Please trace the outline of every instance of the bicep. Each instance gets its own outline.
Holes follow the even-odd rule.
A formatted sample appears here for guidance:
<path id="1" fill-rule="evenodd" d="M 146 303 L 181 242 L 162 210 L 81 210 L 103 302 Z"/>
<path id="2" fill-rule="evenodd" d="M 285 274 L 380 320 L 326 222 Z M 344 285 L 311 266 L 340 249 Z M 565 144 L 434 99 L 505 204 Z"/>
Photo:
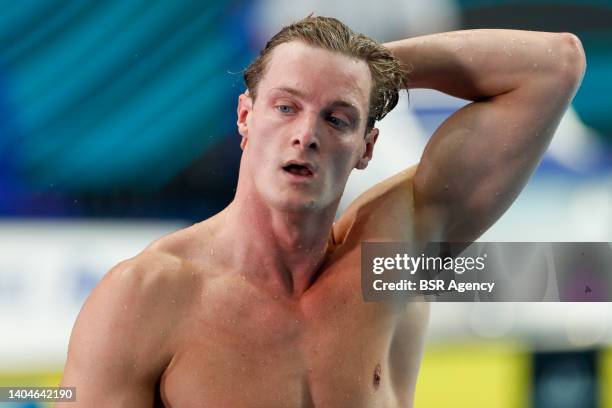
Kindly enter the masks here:
<path id="1" fill-rule="evenodd" d="M 118 362 L 114 356 L 105 357 L 105 353 L 93 348 L 87 352 L 73 349 L 69 353 L 61 384 L 64 387 L 75 387 L 76 402 L 66 403 L 66 407 L 149 407 L 153 405 L 154 389 L 154 384 L 148 382 L 128 368 L 122 366 L 123 362 Z M 56 407 L 64 407 L 64 405 L 60 404 Z"/>
<path id="2" fill-rule="evenodd" d="M 504 213 L 525 185 L 541 159 L 568 104 L 572 92 L 571 87 L 560 86 L 556 77 L 535 81 L 511 92 L 482 101 L 471 103 L 453 114 L 436 131 L 427 145 L 415 175 L 414 186 L 415 205 L 418 211 L 431 207 L 439 208 L 443 226 L 442 241 L 473 241 L 479 236 Z"/>

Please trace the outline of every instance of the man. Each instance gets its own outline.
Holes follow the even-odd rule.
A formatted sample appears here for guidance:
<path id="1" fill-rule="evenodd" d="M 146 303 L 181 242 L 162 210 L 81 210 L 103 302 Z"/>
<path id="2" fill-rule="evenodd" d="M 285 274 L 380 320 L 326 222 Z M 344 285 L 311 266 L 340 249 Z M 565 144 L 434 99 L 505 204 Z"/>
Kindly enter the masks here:
<path id="1" fill-rule="evenodd" d="M 237 114 L 243 152 L 235 200 L 224 210 L 208 220 L 167 236 L 111 270 L 94 290 L 81 311 L 73 330 L 62 386 L 76 386 L 77 407 L 141 407 L 155 405 L 171 407 L 411 407 L 429 311 L 427 302 L 364 303 L 360 287 L 360 243 L 364 241 L 474 241 L 508 208 L 535 169 L 582 78 L 586 61 L 579 41 L 574 35 L 503 30 L 481 30 L 438 34 L 379 45 L 330 18 L 309 17 L 281 30 L 244 74 L 248 90 L 239 97 Z M 474 101 L 449 117 L 432 136 L 419 163 L 365 192 L 334 225 L 334 214 L 350 171 L 367 167 L 379 133 L 373 124 L 395 106 L 399 86 L 434 89 Z"/>

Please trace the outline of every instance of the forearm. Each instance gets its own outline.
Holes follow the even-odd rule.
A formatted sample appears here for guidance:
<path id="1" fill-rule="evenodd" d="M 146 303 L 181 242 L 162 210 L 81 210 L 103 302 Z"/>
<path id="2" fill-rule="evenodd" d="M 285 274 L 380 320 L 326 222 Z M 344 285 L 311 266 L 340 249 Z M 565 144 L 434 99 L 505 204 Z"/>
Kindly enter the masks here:
<path id="1" fill-rule="evenodd" d="M 413 88 L 432 88 L 451 95 L 471 100 L 484 99 L 509 92 L 543 78 L 562 77 L 567 85 L 575 89 L 581 80 L 584 70 L 584 54 L 579 40 L 573 34 L 492 29 L 449 32 L 407 39 L 384 44 L 397 57 L 405 64 L 408 70 L 408 87 Z"/>

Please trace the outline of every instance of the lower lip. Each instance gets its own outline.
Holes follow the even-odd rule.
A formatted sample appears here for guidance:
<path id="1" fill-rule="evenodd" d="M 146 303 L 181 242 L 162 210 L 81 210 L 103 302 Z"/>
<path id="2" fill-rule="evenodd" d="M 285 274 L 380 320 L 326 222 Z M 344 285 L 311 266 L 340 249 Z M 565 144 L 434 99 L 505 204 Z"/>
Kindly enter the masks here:
<path id="1" fill-rule="evenodd" d="M 283 173 L 290 177 L 291 180 L 298 182 L 304 182 L 312 180 L 314 178 L 314 174 L 306 175 L 301 175 L 289 172 L 283 169 Z"/>

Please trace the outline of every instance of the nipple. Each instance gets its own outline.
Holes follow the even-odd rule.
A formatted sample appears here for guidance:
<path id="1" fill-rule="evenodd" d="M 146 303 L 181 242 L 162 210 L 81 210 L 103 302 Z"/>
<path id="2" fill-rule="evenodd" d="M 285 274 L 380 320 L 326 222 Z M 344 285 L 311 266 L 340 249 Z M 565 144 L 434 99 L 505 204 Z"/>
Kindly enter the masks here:
<path id="1" fill-rule="evenodd" d="M 375 390 L 378 389 L 379 385 L 380 385 L 382 369 L 380 364 L 377 364 L 374 370 L 373 377 L 373 385 Z"/>

